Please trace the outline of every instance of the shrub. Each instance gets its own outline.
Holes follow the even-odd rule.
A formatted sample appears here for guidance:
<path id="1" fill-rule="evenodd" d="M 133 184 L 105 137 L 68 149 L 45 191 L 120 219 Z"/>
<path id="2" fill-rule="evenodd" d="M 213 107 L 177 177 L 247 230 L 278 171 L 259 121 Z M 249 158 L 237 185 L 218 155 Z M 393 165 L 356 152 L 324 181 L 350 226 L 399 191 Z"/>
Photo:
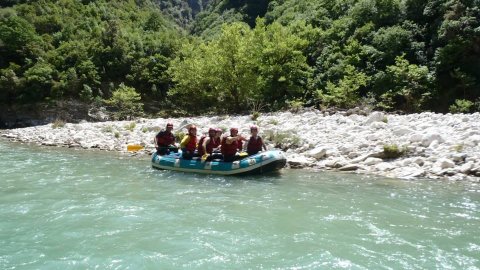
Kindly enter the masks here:
<path id="1" fill-rule="evenodd" d="M 278 123 L 278 120 L 274 119 L 271 119 L 267 122 L 273 125 L 278 125 L 279 121 Z"/>
<path id="2" fill-rule="evenodd" d="M 257 111 L 254 111 L 252 114 L 251 119 L 254 121 L 256 121 L 260 115 L 261 114 Z"/>
<path id="3" fill-rule="evenodd" d="M 452 147 L 454 151 L 458 152 L 462 152 L 464 148 L 464 145 L 462 144 L 458 144 L 456 145 L 455 145 Z"/>
<path id="4" fill-rule="evenodd" d="M 64 123 L 66 122 L 60 119 L 56 119 L 52 124 L 52 127 L 53 129 L 60 128 L 64 127 L 66 123 Z"/>
<path id="5" fill-rule="evenodd" d="M 295 112 L 299 112 L 303 107 L 304 106 L 304 102 L 300 100 L 293 100 L 291 101 L 287 101 L 287 105 L 288 105 L 290 111 Z"/>
<path id="6" fill-rule="evenodd" d="M 405 148 L 401 149 L 395 144 L 387 144 L 383 146 L 383 158 L 388 159 L 393 159 L 397 158 L 406 154 L 406 150 Z"/>
<path id="7" fill-rule="evenodd" d="M 124 119 L 130 119 L 136 116 L 141 116 L 143 113 L 143 103 L 140 102 L 141 98 L 139 93 L 137 93 L 135 89 L 131 87 L 126 86 L 122 83 L 117 90 L 114 91 L 112 97 L 105 102 L 116 110 L 114 117 L 121 120 Z"/>
<path id="8" fill-rule="evenodd" d="M 454 104 L 453 104 L 449 107 L 449 111 L 452 113 L 469 113 L 474 104 L 474 103 L 468 100 L 462 99 L 457 99 Z"/>
<path id="9" fill-rule="evenodd" d="M 120 136 L 120 134 L 117 130 L 114 134 L 115 139 L 116 138 L 119 138 Z"/>
<path id="10" fill-rule="evenodd" d="M 359 103 L 360 97 L 360 93 L 359 95 L 360 88 L 366 86 L 370 79 L 365 73 L 356 70 L 354 66 L 346 65 L 344 77 L 339 80 L 337 84 L 330 81 L 328 81 L 325 90 L 317 90 L 317 98 L 322 102 L 329 106 L 338 106 L 342 108 L 346 108 L 351 107 Z"/>
<path id="11" fill-rule="evenodd" d="M 133 131 L 135 129 L 136 125 L 136 123 L 134 122 L 132 122 L 124 126 L 125 128 L 126 129 L 130 131 Z"/>
<path id="12" fill-rule="evenodd" d="M 113 131 L 113 126 L 109 125 L 108 126 L 104 126 L 102 129 L 102 132 L 107 133 L 112 133 Z"/>
<path id="13" fill-rule="evenodd" d="M 270 130 L 266 132 L 265 140 L 272 142 L 276 148 L 280 148 L 284 150 L 291 148 L 296 148 L 300 146 L 301 142 L 301 138 L 295 134 L 291 133 L 283 132 L 276 132 Z"/>
<path id="14" fill-rule="evenodd" d="M 380 95 L 378 107 L 388 110 L 395 108 L 400 108 L 408 112 L 416 112 L 421 110 L 431 99 L 431 94 L 432 77 L 428 67 L 409 63 L 404 54 L 395 58 L 395 65 L 387 66 L 385 75 L 386 83 L 381 87 L 385 87 L 389 90 Z"/>
<path id="15" fill-rule="evenodd" d="M 174 134 L 176 142 L 177 141 L 181 141 L 185 135 L 185 133 L 181 131 L 176 131 Z"/>
<path id="16" fill-rule="evenodd" d="M 86 84 L 84 84 L 82 89 L 79 94 L 80 95 L 80 99 L 86 102 L 89 102 L 93 100 L 93 92 L 90 86 Z"/>

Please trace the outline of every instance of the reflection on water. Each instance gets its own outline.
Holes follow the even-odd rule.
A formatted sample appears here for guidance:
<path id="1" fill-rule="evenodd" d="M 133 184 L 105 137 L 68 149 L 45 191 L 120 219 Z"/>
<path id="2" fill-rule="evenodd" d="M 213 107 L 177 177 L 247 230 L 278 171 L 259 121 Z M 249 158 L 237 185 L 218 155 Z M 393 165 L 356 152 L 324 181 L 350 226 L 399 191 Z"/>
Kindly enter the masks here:
<path id="1" fill-rule="evenodd" d="M 480 188 L 476 183 L 421 180 L 410 181 L 346 174 L 284 170 L 278 176 L 236 177 L 209 176 L 153 170 L 150 166 L 148 156 L 141 160 L 112 153 L 28 146 L 0 141 L 0 172 L 0 269 L 82 269 L 89 268 L 112 269 L 175 269 L 179 268 L 194 269 L 217 268 L 230 269 L 259 268 L 272 269 L 376 269 L 380 268 L 405 269 L 479 269 L 480 239 L 478 232 L 480 221 Z"/>

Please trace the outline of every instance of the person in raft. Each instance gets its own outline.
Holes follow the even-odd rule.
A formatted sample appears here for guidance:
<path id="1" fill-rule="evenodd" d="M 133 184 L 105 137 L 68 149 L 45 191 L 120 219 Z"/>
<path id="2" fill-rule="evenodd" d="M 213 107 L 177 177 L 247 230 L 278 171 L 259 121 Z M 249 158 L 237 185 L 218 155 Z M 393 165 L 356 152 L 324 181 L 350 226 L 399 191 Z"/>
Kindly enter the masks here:
<path id="1" fill-rule="evenodd" d="M 211 154 L 213 148 L 207 149 L 207 145 L 204 143 L 208 140 L 210 144 L 214 142 L 215 141 L 211 139 L 215 137 L 215 133 L 216 133 L 214 128 L 209 128 L 208 132 L 208 136 L 202 136 L 199 141 L 198 144 L 197 150 L 199 156 L 203 156 L 205 154 Z"/>
<path id="2" fill-rule="evenodd" d="M 197 147 L 197 139 L 196 132 L 197 134 L 197 129 L 195 125 L 191 125 L 188 129 L 188 134 L 184 136 L 182 140 L 180 145 L 182 152 L 182 158 L 185 159 L 192 159 L 192 157 L 197 156 L 199 154 L 195 151 Z"/>
<path id="3" fill-rule="evenodd" d="M 236 128 L 231 128 L 230 131 L 230 136 L 223 137 L 221 144 L 221 153 L 223 154 L 223 158 L 224 162 L 231 162 L 236 160 L 237 158 L 237 150 L 241 150 L 242 148 L 242 141 L 245 141 L 246 139 L 240 135 L 238 135 L 238 129 Z"/>
<path id="4" fill-rule="evenodd" d="M 251 137 L 250 138 L 247 142 L 246 149 L 247 147 L 247 152 L 249 156 L 254 155 L 263 150 L 267 150 L 262 138 L 258 135 L 258 127 L 256 126 L 251 126 L 250 129 L 251 133 Z"/>
<path id="5" fill-rule="evenodd" d="M 166 129 L 161 131 L 155 136 L 154 140 L 155 148 L 157 149 L 157 153 L 161 155 L 165 155 L 170 153 L 171 151 L 176 153 L 177 151 L 178 153 L 178 148 L 175 144 L 175 138 L 173 134 L 172 135 L 173 125 L 172 123 L 167 123 L 166 128 Z"/>
<path id="6" fill-rule="evenodd" d="M 215 129 L 211 128 L 210 130 L 209 128 L 209 137 L 205 138 L 203 142 L 201 140 L 201 146 L 199 142 L 199 155 L 202 156 L 202 160 L 205 160 L 210 161 L 214 159 L 220 159 L 223 157 L 220 153 L 221 140 L 222 130 L 218 128 Z"/>

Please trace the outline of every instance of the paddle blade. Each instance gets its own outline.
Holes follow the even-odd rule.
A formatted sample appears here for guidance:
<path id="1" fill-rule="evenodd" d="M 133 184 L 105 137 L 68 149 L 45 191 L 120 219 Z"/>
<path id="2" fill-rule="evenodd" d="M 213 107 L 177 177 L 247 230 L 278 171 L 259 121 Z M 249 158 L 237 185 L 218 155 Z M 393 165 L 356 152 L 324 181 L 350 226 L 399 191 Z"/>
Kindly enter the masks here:
<path id="1" fill-rule="evenodd" d="M 127 145 L 127 151 L 138 151 L 144 148 L 142 145 Z"/>

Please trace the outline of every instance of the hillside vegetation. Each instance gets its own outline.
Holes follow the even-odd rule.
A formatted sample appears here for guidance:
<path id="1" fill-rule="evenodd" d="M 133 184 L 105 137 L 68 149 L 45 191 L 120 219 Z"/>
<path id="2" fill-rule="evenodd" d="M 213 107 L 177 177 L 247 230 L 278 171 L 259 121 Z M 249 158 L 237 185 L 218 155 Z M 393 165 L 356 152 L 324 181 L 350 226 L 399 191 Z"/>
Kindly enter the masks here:
<path id="1" fill-rule="evenodd" d="M 369 106 L 377 109 L 413 112 L 428 110 L 443 112 L 471 112 L 480 110 L 480 0 L 441 0 L 431 1 L 409 0 L 244 0 L 240 1 L 226 0 L 135 0 L 113 1 L 97 0 L 48 0 L 32 1 L 10 0 L 0 3 L 0 103 L 8 105 L 72 99 L 113 107 L 126 101 L 133 103 L 127 110 L 131 114 L 141 114 L 143 104 L 148 104 L 149 111 L 163 111 L 181 113 L 227 113 L 276 110 L 304 106 L 347 108 L 358 106 Z"/>

